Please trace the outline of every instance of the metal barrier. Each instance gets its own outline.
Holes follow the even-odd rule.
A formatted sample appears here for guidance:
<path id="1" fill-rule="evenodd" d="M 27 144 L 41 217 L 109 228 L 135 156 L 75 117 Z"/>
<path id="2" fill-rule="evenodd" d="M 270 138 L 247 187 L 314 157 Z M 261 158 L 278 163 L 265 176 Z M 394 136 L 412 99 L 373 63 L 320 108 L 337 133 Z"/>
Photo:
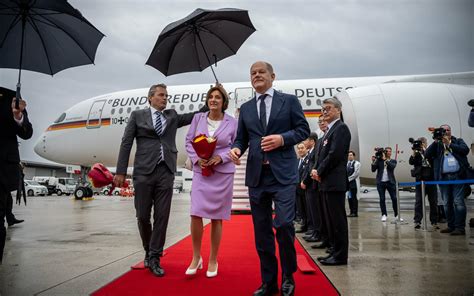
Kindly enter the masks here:
<path id="1" fill-rule="evenodd" d="M 401 220 L 400 205 L 399 191 L 398 190 L 399 186 L 404 187 L 411 187 L 421 185 L 422 204 L 423 218 L 423 231 L 432 231 L 432 229 L 428 229 L 427 220 L 426 205 L 425 194 L 426 192 L 425 185 L 442 185 L 465 184 L 474 184 L 474 179 L 470 179 L 466 180 L 462 180 L 442 181 L 427 181 L 409 182 L 405 182 L 397 183 L 396 189 L 397 197 L 397 203 L 398 211 L 399 215 L 397 220 Z M 394 221 L 394 223 L 399 224 L 409 224 L 407 223 L 403 223 L 403 221 Z"/>

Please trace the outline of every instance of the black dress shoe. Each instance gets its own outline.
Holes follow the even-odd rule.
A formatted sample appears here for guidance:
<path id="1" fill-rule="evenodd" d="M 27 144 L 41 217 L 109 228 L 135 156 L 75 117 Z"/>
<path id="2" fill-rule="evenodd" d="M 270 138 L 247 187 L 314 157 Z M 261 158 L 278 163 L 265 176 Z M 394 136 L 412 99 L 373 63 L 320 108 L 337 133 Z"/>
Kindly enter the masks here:
<path id="1" fill-rule="evenodd" d="M 163 277 L 165 273 L 164 269 L 162 268 L 161 268 L 159 259 L 155 258 L 150 258 L 149 267 L 149 269 L 155 276 L 159 277 Z"/>
<path id="2" fill-rule="evenodd" d="M 8 226 L 12 226 L 16 224 L 20 224 L 20 223 L 24 222 L 24 220 L 16 219 L 17 218 L 13 219 L 14 220 L 8 222 Z"/>
<path id="3" fill-rule="evenodd" d="M 149 255 L 147 252 L 144 259 L 144 267 L 147 268 L 150 266 L 150 260 Z"/>
<path id="4" fill-rule="evenodd" d="M 273 282 L 267 283 L 263 282 L 261 286 L 255 291 L 253 295 L 256 296 L 270 296 L 278 293 L 279 291 L 277 284 L 277 282 Z"/>
<path id="5" fill-rule="evenodd" d="M 347 259 L 345 260 L 338 260 L 333 257 L 329 257 L 329 258 L 325 260 L 321 260 L 320 263 L 324 265 L 331 266 L 343 265 L 347 265 Z"/>
<path id="6" fill-rule="evenodd" d="M 327 260 L 329 258 L 333 256 L 330 254 L 329 254 L 325 256 L 318 256 L 317 259 L 319 261 Z"/>
<path id="7" fill-rule="evenodd" d="M 325 242 L 321 242 L 320 244 L 316 244 L 310 247 L 313 249 L 324 249 L 330 246 L 329 245 L 329 244 Z"/>
<path id="8" fill-rule="evenodd" d="M 303 239 L 308 242 L 316 242 L 318 241 L 318 237 L 314 236 L 312 236 L 308 238 L 304 237 Z"/>
<path id="9" fill-rule="evenodd" d="M 288 276 L 284 275 L 282 276 L 281 295 L 286 296 L 293 296 L 295 292 L 295 284 L 294 280 L 292 276 Z"/>
<path id="10" fill-rule="evenodd" d="M 347 217 L 358 217 L 358 215 L 354 213 L 350 213 L 352 214 L 347 215 Z"/>

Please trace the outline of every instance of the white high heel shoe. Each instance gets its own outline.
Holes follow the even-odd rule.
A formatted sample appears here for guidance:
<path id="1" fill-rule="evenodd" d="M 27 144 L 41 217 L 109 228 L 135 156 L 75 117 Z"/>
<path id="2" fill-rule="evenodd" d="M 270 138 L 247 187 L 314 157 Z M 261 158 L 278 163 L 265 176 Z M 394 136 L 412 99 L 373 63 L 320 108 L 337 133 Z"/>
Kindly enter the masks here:
<path id="1" fill-rule="evenodd" d="M 206 277 L 210 278 L 215 277 L 217 276 L 218 272 L 218 263 L 216 263 L 216 270 L 212 272 L 211 273 L 208 269 L 206 272 Z"/>
<path id="2" fill-rule="evenodd" d="M 186 273 L 185 271 L 185 275 L 194 275 L 196 274 L 198 269 L 202 269 L 203 268 L 203 264 L 202 257 L 199 258 L 201 259 L 199 259 L 197 267 L 193 269 L 191 268 L 187 268 Z"/>

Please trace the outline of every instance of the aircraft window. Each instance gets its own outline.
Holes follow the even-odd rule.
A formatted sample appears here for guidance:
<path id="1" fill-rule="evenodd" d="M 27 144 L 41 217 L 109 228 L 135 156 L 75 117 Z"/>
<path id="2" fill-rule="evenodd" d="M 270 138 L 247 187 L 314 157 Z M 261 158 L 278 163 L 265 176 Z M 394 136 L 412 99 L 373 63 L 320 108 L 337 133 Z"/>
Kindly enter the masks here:
<path id="1" fill-rule="evenodd" d="M 311 100 L 307 99 L 306 101 L 306 105 L 309 106 L 311 106 Z"/>
<path id="2" fill-rule="evenodd" d="M 200 109 L 204 106 L 203 105 L 201 102 L 199 105 L 199 109 Z"/>
<path id="3" fill-rule="evenodd" d="M 115 112 L 115 109 L 112 109 L 111 112 L 112 116 Z"/>
<path id="4" fill-rule="evenodd" d="M 192 103 L 189 107 L 189 110 L 192 111 L 193 111 L 194 107 L 194 106 Z"/>
<path id="5" fill-rule="evenodd" d="M 123 112 L 123 108 L 120 108 L 119 110 L 119 114 L 122 114 Z"/>
<path id="6" fill-rule="evenodd" d="M 127 109 L 127 113 L 131 113 L 131 107 L 128 107 Z"/>
<path id="7" fill-rule="evenodd" d="M 139 110 L 140 108 L 138 105 L 135 109 L 135 110 Z"/>
<path id="8" fill-rule="evenodd" d="M 316 103 L 318 104 L 316 105 L 322 106 L 322 102 L 321 99 L 317 99 Z"/>
<path id="9" fill-rule="evenodd" d="M 171 109 L 175 109 L 175 105 L 171 105 Z"/>
<path id="10" fill-rule="evenodd" d="M 58 123 L 63 121 L 65 119 L 66 115 L 66 113 L 62 113 L 54 122 L 54 123 Z"/>
<path id="11" fill-rule="evenodd" d="M 148 109 L 150 107 L 148 105 L 144 107 L 144 109 Z"/>
<path id="12" fill-rule="evenodd" d="M 180 109 L 179 107 L 180 111 L 184 111 L 184 105 L 180 105 Z"/>

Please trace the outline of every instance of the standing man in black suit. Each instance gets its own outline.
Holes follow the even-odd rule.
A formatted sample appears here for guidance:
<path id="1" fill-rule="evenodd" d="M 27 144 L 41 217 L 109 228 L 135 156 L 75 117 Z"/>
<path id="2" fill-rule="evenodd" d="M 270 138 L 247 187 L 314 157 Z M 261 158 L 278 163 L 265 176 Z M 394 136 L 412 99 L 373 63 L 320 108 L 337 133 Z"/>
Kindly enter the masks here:
<path id="1" fill-rule="evenodd" d="M 256 92 L 256 96 L 241 106 L 239 117 L 237 136 L 230 153 L 232 160 L 236 163 L 242 154 L 249 148 L 245 185 L 248 186 L 255 238 L 256 248 L 259 256 L 262 284 L 255 292 L 255 296 L 271 295 L 278 292 L 278 261 L 275 255 L 276 250 L 274 228 L 279 247 L 282 274 L 281 295 L 294 295 L 295 285 L 293 274 L 297 270 L 296 252 L 294 244 L 295 232 L 293 221 L 295 214 L 295 187 L 298 182 L 298 175 L 294 145 L 307 138 L 310 132 L 302 107 L 296 96 L 279 92 L 272 87 L 275 76 L 272 65 L 266 62 L 260 61 L 254 63 L 250 70 L 251 82 Z M 273 219 L 272 202 L 275 207 L 275 215 Z"/>
<path id="2" fill-rule="evenodd" d="M 309 216 L 308 220 L 310 220 L 312 225 L 312 231 L 302 238 L 308 242 L 315 242 L 319 240 L 320 236 L 320 229 L 321 225 L 320 218 L 318 214 L 317 201 L 317 186 L 314 181 L 311 177 L 311 171 L 315 164 L 316 156 L 316 146 L 318 139 L 318 135 L 313 131 L 305 142 L 309 151 L 308 160 L 308 164 L 305 171 L 301 187 L 305 189 L 305 193 L 306 203 L 308 211 L 307 212 Z"/>
<path id="3" fill-rule="evenodd" d="M 320 182 L 320 190 L 325 206 L 325 215 L 328 222 L 328 230 L 330 245 L 333 246 L 333 252 L 326 258 L 319 261 L 325 265 L 346 265 L 348 257 L 348 232 L 347 219 L 345 209 L 345 193 L 349 188 L 347 172 L 346 168 L 350 143 L 351 139 L 351 134 L 347 125 L 340 120 L 342 105 L 340 101 L 335 97 L 323 100 L 322 112 L 328 125 L 328 130 L 325 135 L 321 140 L 323 142 L 319 146 L 318 157 L 316 165 L 316 169 L 313 173 L 315 179 Z"/>
<path id="4" fill-rule="evenodd" d="M 12 98 L 12 91 L 0 87 L 0 180 L 0 265 L 3 258 L 3 253 L 6 237 L 6 230 L 4 224 L 8 209 L 9 202 L 13 203 L 11 192 L 18 188 L 20 175 L 19 166 L 20 159 L 17 136 L 25 140 L 31 138 L 33 131 L 32 126 L 28 119 L 26 108 L 26 101 L 20 99 L 18 109 L 15 105 L 15 98 Z M 9 226 L 11 223 L 15 221 L 9 221 Z"/>
<path id="5" fill-rule="evenodd" d="M 139 231 L 145 252 L 144 265 L 156 276 L 164 276 L 164 270 L 160 264 L 160 258 L 163 254 L 164 247 L 173 191 L 173 185 L 177 159 L 176 134 L 178 128 L 190 124 L 196 112 L 180 115 L 173 109 L 165 110 L 167 103 L 167 90 L 165 84 L 151 85 L 148 95 L 150 107 L 132 112 L 124 132 L 118 158 L 116 174 L 114 178 L 114 186 L 121 187 L 125 181 L 131 148 L 135 139 L 137 146 L 134 163 L 133 179 L 135 192 L 135 197 L 134 201 Z M 153 228 L 150 221 L 153 207 Z"/>
<path id="6" fill-rule="evenodd" d="M 307 210 L 305 196 L 305 190 L 301 187 L 301 183 L 308 161 L 307 157 L 308 155 L 308 151 L 304 142 L 300 142 L 297 146 L 297 151 L 299 158 L 297 162 L 299 179 L 300 182 L 296 185 L 296 209 L 298 218 L 300 218 L 300 228 L 294 231 L 297 233 L 301 233 L 306 231 L 308 227 L 307 222 L 308 224 L 307 217 Z"/>

